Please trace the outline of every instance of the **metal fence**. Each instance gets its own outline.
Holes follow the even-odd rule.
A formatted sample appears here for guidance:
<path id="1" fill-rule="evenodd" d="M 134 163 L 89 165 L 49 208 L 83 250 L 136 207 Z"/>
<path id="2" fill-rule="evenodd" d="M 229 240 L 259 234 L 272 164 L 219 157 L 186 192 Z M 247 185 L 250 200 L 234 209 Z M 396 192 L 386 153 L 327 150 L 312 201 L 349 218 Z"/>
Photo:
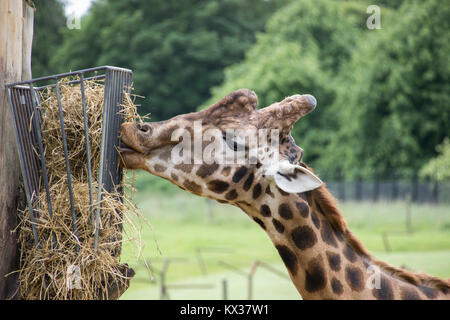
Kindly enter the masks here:
<path id="1" fill-rule="evenodd" d="M 441 182 L 431 181 L 424 181 L 416 179 L 406 180 L 385 180 L 363 181 L 328 181 L 324 179 L 327 183 L 327 186 L 335 197 L 342 201 L 390 201 L 405 200 L 409 198 L 412 202 L 419 203 L 450 203 L 450 181 Z"/>

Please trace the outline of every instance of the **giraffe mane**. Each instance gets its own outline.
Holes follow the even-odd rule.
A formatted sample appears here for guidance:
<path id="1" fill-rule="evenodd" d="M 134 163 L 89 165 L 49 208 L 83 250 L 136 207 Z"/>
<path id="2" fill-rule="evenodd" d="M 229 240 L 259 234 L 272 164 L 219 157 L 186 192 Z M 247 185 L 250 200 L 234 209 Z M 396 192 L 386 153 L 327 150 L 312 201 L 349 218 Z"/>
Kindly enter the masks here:
<path id="1" fill-rule="evenodd" d="M 328 190 L 324 184 L 320 187 L 310 192 L 309 199 L 311 199 L 312 204 L 329 222 L 336 232 L 339 232 L 344 238 L 346 242 L 355 252 L 359 254 L 365 259 L 369 260 L 373 264 L 379 267 L 387 273 L 404 281 L 417 286 L 429 286 L 441 290 L 445 293 L 450 289 L 450 279 L 445 280 L 420 272 L 413 272 L 400 267 L 396 267 L 384 261 L 374 259 L 367 249 L 363 245 L 360 240 L 356 238 L 352 232 L 348 229 L 347 224 L 337 206 L 337 202 Z"/>

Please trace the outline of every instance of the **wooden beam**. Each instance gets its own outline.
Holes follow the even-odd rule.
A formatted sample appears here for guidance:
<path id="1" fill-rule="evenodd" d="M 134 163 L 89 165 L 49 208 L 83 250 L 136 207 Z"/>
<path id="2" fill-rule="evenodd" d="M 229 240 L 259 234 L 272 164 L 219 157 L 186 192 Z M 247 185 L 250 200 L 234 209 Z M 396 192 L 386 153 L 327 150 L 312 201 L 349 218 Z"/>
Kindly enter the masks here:
<path id="1" fill-rule="evenodd" d="M 30 1 L 22 0 L 1 0 L 0 5 L 0 258 L 0 300 L 17 297 L 17 273 L 10 273 L 17 270 L 19 266 L 19 260 L 17 241 L 17 235 L 14 231 L 17 224 L 17 209 L 21 195 L 20 186 L 21 176 L 11 115 L 7 101 L 5 89 L 5 83 L 31 79 L 31 51 L 33 32 L 34 9 Z"/>

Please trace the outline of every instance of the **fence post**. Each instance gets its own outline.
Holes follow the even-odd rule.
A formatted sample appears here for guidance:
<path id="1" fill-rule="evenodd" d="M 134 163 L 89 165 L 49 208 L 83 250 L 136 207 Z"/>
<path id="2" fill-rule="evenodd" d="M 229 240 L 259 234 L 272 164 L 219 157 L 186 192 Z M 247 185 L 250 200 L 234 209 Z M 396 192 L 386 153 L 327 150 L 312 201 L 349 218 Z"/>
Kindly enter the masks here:
<path id="1" fill-rule="evenodd" d="M 412 183 L 411 200 L 414 202 L 418 202 L 418 193 L 419 195 L 418 188 L 418 176 L 416 172 L 415 172 L 412 179 Z"/>
<path id="2" fill-rule="evenodd" d="M 405 221 L 407 233 L 412 233 L 411 218 L 411 197 L 409 194 L 406 198 L 406 221 Z"/>
<path id="3" fill-rule="evenodd" d="M 342 172 L 340 169 L 338 172 L 338 192 L 339 198 L 341 201 L 345 201 L 346 197 L 345 190 L 345 183 Z"/>
<path id="4" fill-rule="evenodd" d="M 379 200 L 379 195 L 380 191 L 379 184 L 379 175 L 377 171 L 375 171 L 374 176 L 373 196 L 373 201 L 376 202 Z"/>
<path id="5" fill-rule="evenodd" d="M 223 300 L 228 300 L 228 288 L 227 279 L 224 278 L 222 281 L 222 288 L 223 296 Z"/>
<path id="6" fill-rule="evenodd" d="M 166 274 L 169 266 L 170 260 L 169 258 L 168 258 L 164 260 L 164 264 L 160 274 L 161 290 L 160 300 L 167 299 L 169 299 L 169 296 L 167 291 L 166 278 Z"/>
<path id="7" fill-rule="evenodd" d="M 439 182 L 436 180 L 435 179 L 432 194 L 432 201 L 434 204 L 438 204 L 439 202 Z"/>
<path id="8" fill-rule="evenodd" d="M 252 300 L 253 296 L 253 277 L 256 270 L 259 265 L 259 261 L 257 259 L 252 265 L 250 271 L 248 275 L 248 300 Z"/>
<path id="9" fill-rule="evenodd" d="M 355 197 L 357 201 L 361 201 L 362 199 L 362 186 L 361 177 L 359 173 L 356 174 L 355 189 Z"/>
<path id="10" fill-rule="evenodd" d="M 393 173 L 392 188 L 392 192 L 391 196 L 392 200 L 397 200 L 398 198 L 398 192 L 397 175 L 396 171 L 394 168 Z"/>

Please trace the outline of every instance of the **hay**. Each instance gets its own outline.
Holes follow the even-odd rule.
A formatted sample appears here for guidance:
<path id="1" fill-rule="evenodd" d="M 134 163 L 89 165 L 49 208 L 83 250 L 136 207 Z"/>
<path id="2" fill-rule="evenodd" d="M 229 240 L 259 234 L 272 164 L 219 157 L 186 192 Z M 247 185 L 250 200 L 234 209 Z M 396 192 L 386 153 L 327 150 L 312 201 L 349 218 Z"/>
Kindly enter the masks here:
<path id="1" fill-rule="evenodd" d="M 23 299 L 105 299 L 118 298 L 128 285 L 132 270 L 125 264 L 120 264 L 120 255 L 122 243 L 122 226 L 125 219 L 134 227 L 131 216 L 138 214 L 135 206 L 125 193 L 123 197 L 117 193 L 104 193 L 101 204 L 95 203 L 90 207 L 87 171 L 87 159 L 80 85 L 68 84 L 67 80 L 61 82 L 61 97 L 69 155 L 78 234 L 74 234 L 66 169 L 57 99 L 55 89 L 51 88 L 40 93 L 41 103 L 41 125 L 49 180 L 53 217 L 49 213 L 45 190 L 43 186 L 34 202 L 37 209 L 36 224 L 40 247 L 35 246 L 29 209 L 21 211 L 19 229 L 19 240 L 21 248 L 21 267 L 19 275 L 20 294 Z M 85 81 L 86 104 L 87 108 L 92 172 L 93 181 L 94 203 L 97 198 L 97 170 L 99 165 L 102 128 L 102 117 L 104 86 L 100 81 Z M 141 120 L 136 111 L 136 107 L 129 94 L 125 94 L 123 102 L 123 114 L 125 121 Z M 94 250 L 94 229 L 91 209 L 96 210 L 100 205 L 102 209 L 100 222 L 98 248 Z M 128 240 L 136 238 L 131 236 Z"/>

